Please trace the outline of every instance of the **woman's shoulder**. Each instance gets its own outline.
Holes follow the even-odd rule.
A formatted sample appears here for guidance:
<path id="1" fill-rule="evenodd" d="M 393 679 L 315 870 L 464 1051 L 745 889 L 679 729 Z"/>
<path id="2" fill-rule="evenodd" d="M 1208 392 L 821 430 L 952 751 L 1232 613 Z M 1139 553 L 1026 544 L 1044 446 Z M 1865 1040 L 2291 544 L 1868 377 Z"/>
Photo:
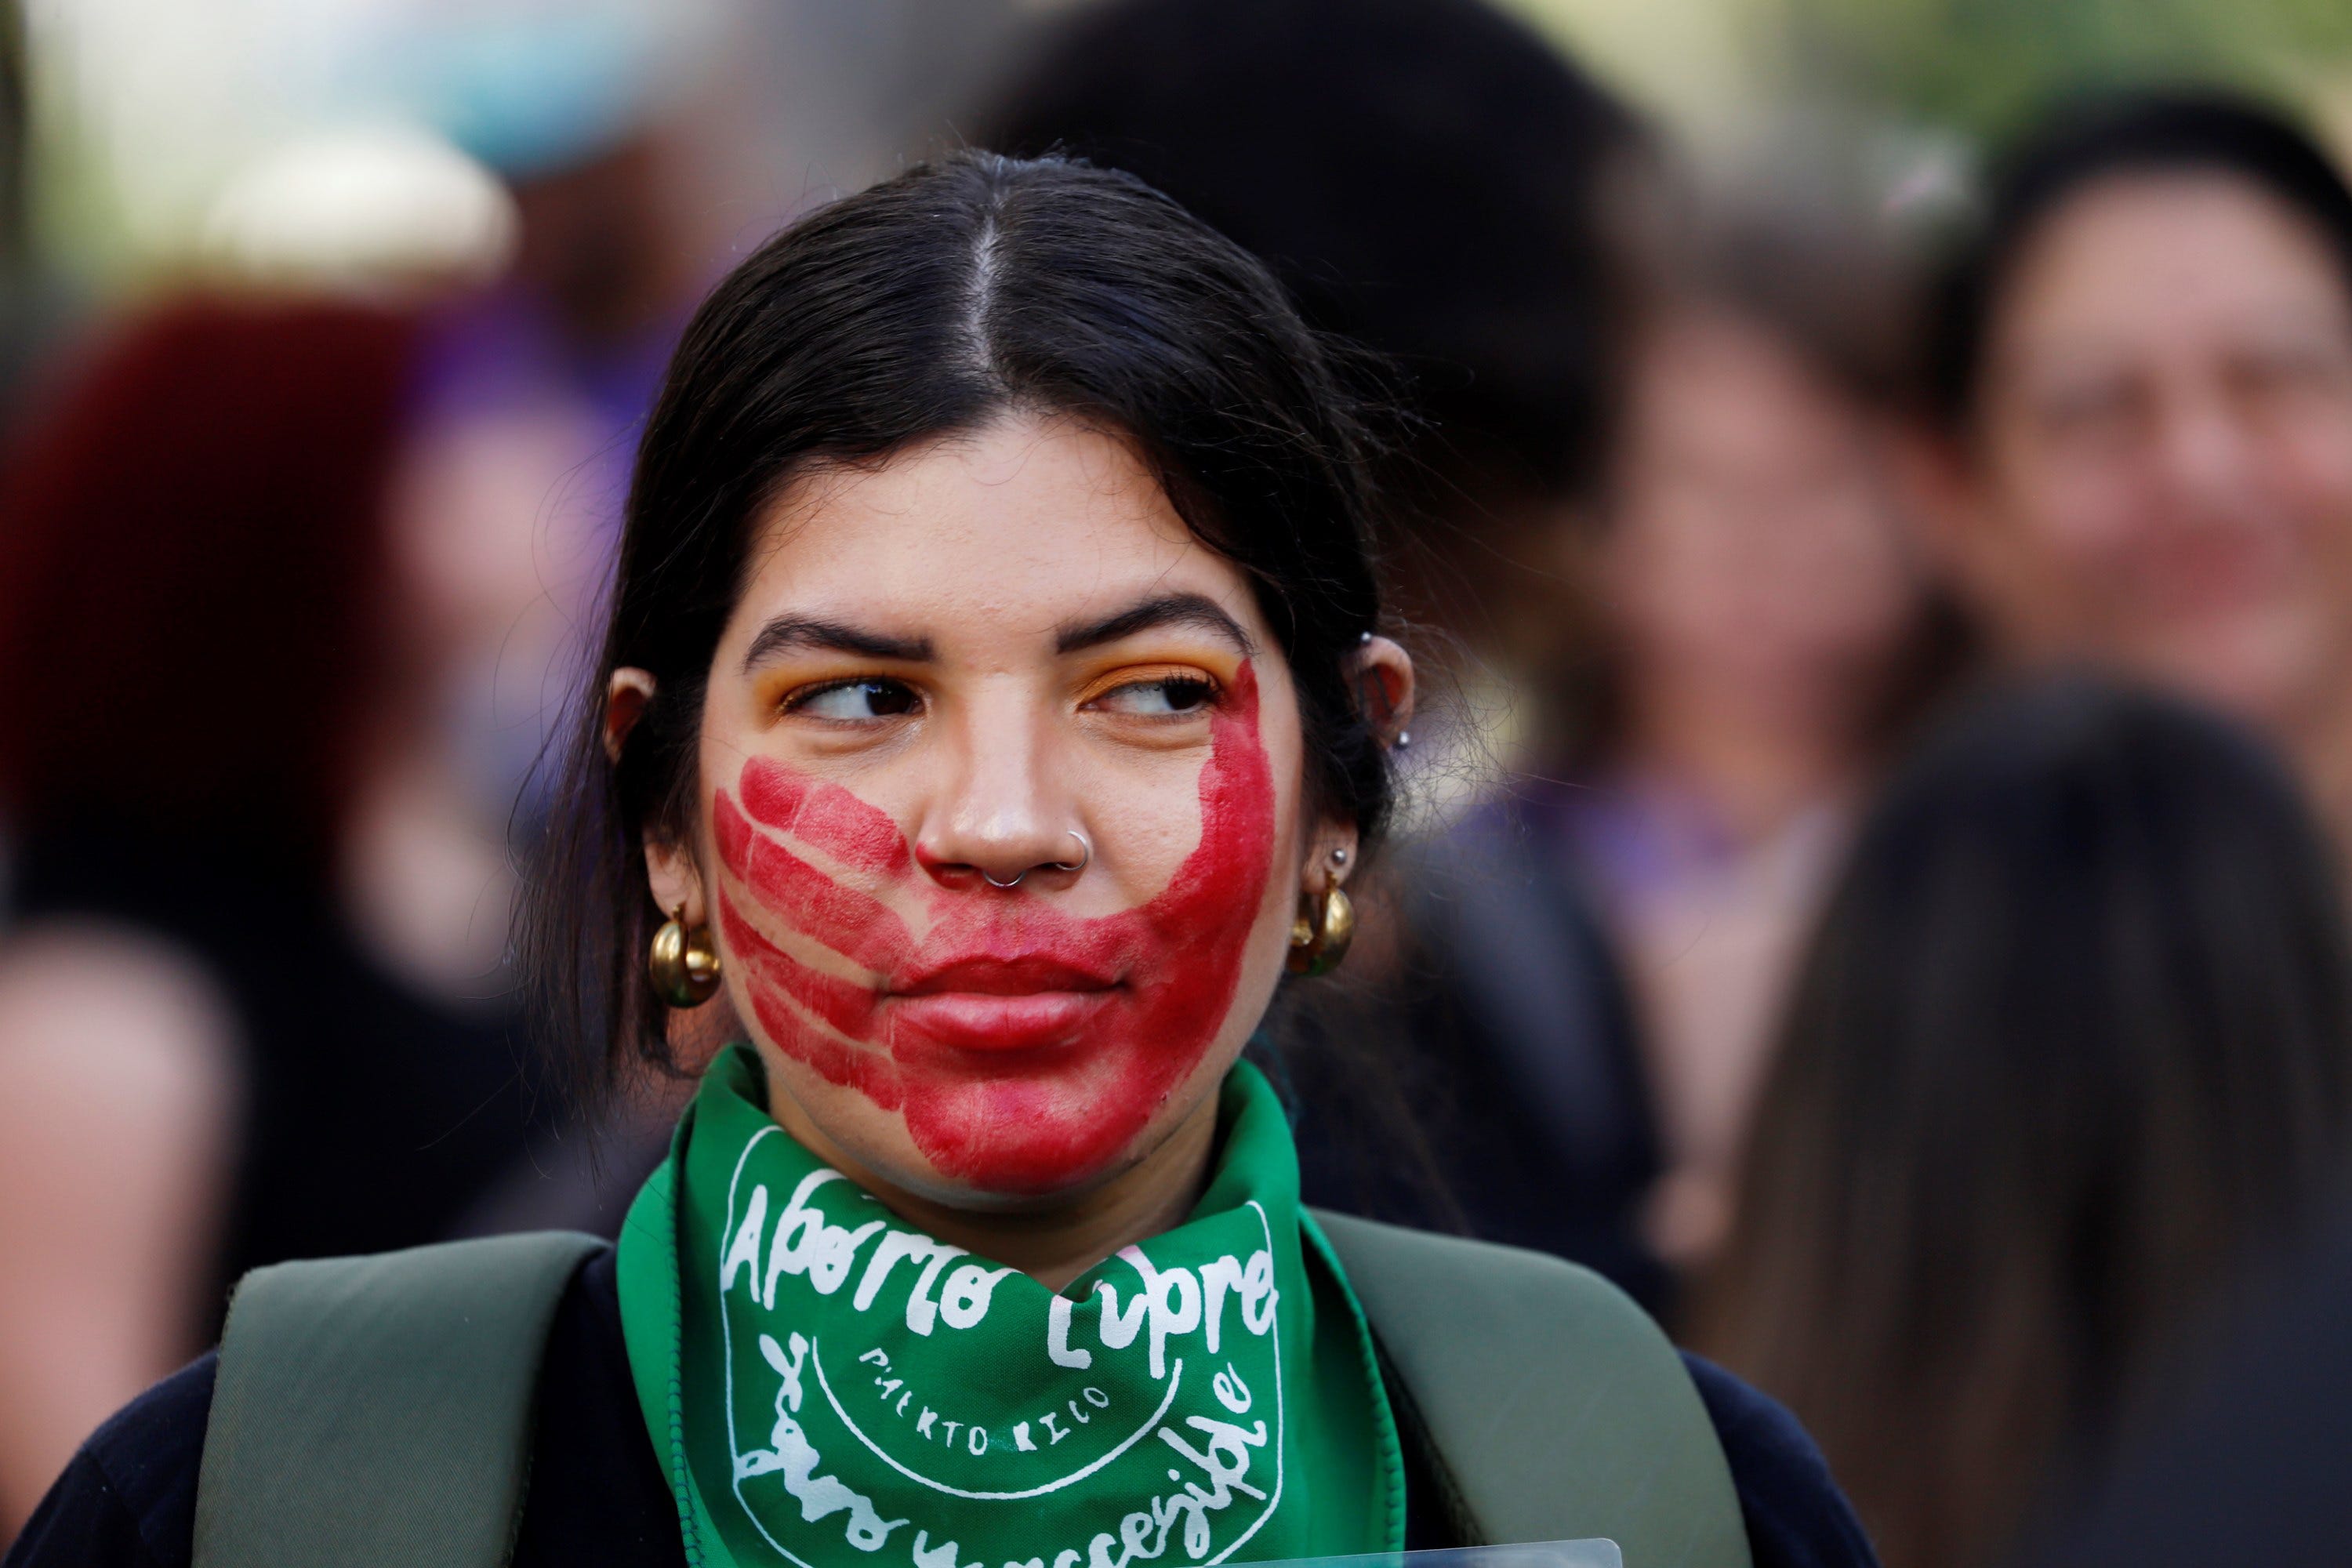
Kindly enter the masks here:
<path id="1" fill-rule="evenodd" d="M 1832 1475 L 1816 1444 L 1787 1408 L 1712 1362 L 1685 1350 L 1680 1353 L 1720 1442 L 1738 1496 L 1755 1568 L 1868 1568 L 1877 1561 L 1865 1531 Z"/>
<path id="2" fill-rule="evenodd" d="M 197 1479 L 217 1367 L 216 1354 L 208 1353 L 154 1385 L 106 1422 L 84 1443 L 26 1523 L 6 1557 L 7 1568 L 47 1568 L 52 1564 L 86 1564 L 92 1568 L 177 1568 L 190 1562 Z"/>

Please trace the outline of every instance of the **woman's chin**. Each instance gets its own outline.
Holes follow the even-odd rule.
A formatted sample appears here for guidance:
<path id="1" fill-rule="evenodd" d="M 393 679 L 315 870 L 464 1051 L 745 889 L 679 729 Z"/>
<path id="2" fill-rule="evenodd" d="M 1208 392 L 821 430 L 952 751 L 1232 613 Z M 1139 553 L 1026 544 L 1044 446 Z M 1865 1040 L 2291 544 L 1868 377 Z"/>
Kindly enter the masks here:
<path id="1" fill-rule="evenodd" d="M 1062 1125 L 1033 1126 L 971 1138 L 957 1150 L 950 1164 L 944 1164 L 915 1142 L 910 1130 L 895 1121 L 862 1147 L 843 1150 L 863 1181 L 946 1209 L 1011 1215 L 1056 1213 L 1080 1202 L 1139 1163 L 1153 1144 L 1150 1128 L 1107 1148 L 1085 1142 L 1076 1131 Z"/>
<path id="2" fill-rule="evenodd" d="M 1110 1106 L 1075 1084 L 991 1078 L 932 1086 L 910 1095 L 897 1115 L 864 1107 L 866 1135 L 843 1150 L 873 1180 L 945 1208 L 1008 1214 L 1057 1210 L 1084 1199 L 1142 1161 L 1162 1136 L 1172 1094 L 1150 1105 Z M 828 1118 L 829 1124 L 847 1130 L 843 1119 Z"/>
<path id="3" fill-rule="evenodd" d="M 1101 1072 L 1099 1062 L 1064 1062 L 1062 1071 L 1035 1073 L 999 1071 L 924 1074 L 929 1081 L 911 1089 L 902 1110 L 908 1133 L 930 1169 L 962 1193 L 998 1204 L 1031 1202 L 1082 1193 L 1131 1161 L 1126 1160 L 1168 1098 L 1168 1088 L 1140 1098 L 1123 1074 Z"/>

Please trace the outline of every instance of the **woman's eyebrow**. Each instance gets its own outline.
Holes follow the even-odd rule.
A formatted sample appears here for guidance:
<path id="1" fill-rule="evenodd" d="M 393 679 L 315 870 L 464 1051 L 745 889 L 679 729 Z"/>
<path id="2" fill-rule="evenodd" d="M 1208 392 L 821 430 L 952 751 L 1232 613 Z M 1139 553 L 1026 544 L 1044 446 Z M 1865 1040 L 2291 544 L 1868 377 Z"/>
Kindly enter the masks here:
<path id="1" fill-rule="evenodd" d="M 1228 613 L 1204 595 L 1182 593 L 1152 597 L 1095 622 L 1064 625 L 1056 631 L 1056 653 L 1066 654 L 1113 642 L 1146 630 L 1172 626 L 1188 626 L 1214 633 L 1229 640 L 1243 656 L 1255 658 L 1258 651 L 1254 640 Z"/>
<path id="2" fill-rule="evenodd" d="M 746 673 L 765 660 L 783 652 L 814 650 L 839 652 L 874 659 L 904 662 L 928 662 L 934 657 L 929 638 L 896 638 L 841 623 L 798 616 L 782 616 L 770 619 L 754 637 L 741 664 Z"/>

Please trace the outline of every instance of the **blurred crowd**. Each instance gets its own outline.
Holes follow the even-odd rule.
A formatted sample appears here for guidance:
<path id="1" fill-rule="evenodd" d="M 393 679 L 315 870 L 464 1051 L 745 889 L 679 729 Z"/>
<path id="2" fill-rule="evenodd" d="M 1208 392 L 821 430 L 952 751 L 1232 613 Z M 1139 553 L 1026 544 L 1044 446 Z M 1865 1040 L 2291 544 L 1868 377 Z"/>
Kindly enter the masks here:
<path id="1" fill-rule="evenodd" d="M 1894 1568 L 2334 1558 L 2352 1522 L 2334 1476 L 2352 1449 L 2352 958 L 2339 868 L 2352 825 L 2352 204 L 2340 155 L 2287 104 L 2178 85 L 2064 93 L 2011 131 L 1951 202 L 1861 177 L 1838 139 L 1793 134 L 1703 161 L 1552 42 L 1484 0 L 1105 0 L 1061 8 L 807 7 L 751 40 L 794 58 L 793 106 L 722 27 L 690 68 L 588 28 L 473 48 L 398 138 L 312 149 L 220 207 L 207 266 L 132 291 L 83 289 L 44 258 L 28 215 L 27 33 L 6 13 L 0 426 L 0 1542 L 96 1421 L 217 1333 L 226 1284 L 252 1265 L 537 1225 L 614 1226 L 683 1089 L 654 1079 L 605 1125 L 576 1125 L 535 1055 L 509 965 L 509 897 L 535 842 L 534 766 L 571 691 L 640 419 L 684 315 L 736 250 L 866 169 L 954 142 L 1128 167 L 1272 262 L 1317 326 L 1359 343 L 1402 522 L 1381 546 L 1403 634 L 1439 678 L 1407 752 L 1413 829 L 1382 870 L 1344 988 L 1297 1000 L 1265 1053 L 1297 1114 L 1310 1201 L 1552 1251 L 1601 1271 L 1806 1422 Z"/>

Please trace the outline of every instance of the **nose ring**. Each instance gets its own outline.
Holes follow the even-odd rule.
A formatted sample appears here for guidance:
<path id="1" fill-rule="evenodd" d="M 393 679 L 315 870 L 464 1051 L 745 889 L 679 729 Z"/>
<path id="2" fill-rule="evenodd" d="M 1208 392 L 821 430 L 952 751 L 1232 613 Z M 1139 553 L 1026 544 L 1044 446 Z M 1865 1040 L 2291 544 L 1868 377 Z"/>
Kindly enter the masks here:
<path id="1" fill-rule="evenodd" d="M 1074 829 L 1069 831 L 1069 836 L 1076 839 L 1081 847 L 1081 858 L 1077 862 L 1058 861 L 1047 863 L 1054 870 L 1074 873 L 1083 871 L 1091 862 L 1091 845 L 1083 834 Z M 1008 880 L 998 880 L 982 868 L 982 879 L 992 888 L 1008 890 L 1019 886 L 1034 867 L 1031 867 Z"/>

